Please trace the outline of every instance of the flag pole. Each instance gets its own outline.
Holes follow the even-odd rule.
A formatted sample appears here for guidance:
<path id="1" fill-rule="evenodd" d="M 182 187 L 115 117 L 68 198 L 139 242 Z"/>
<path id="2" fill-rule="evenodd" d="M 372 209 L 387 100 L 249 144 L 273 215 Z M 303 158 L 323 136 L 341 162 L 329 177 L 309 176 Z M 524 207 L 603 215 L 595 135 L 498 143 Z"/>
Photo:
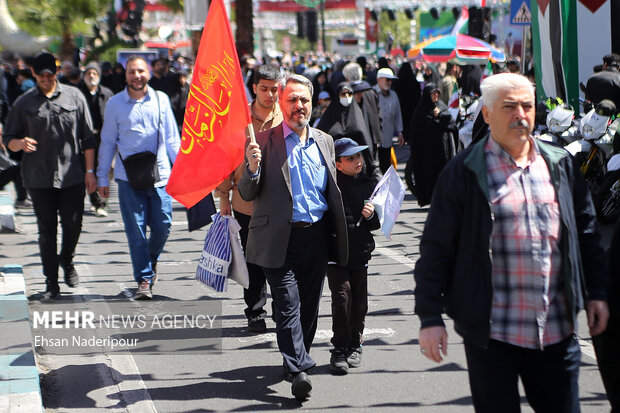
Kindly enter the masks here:
<path id="1" fill-rule="evenodd" d="M 256 143 L 255 133 L 254 130 L 252 122 L 247 125 L 247 129 L 251 144 L 252 143 Z"/>

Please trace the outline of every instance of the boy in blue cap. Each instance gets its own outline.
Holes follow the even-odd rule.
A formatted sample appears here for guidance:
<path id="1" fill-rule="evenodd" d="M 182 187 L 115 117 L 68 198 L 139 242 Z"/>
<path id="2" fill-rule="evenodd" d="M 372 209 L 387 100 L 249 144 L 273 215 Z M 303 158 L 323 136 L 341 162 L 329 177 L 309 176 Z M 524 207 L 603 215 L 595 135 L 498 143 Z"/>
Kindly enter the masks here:
<path id="1" fill-rule="evenodd" d="M 334 142 L 335 149 L 338 186 L 341 190 L 347 224 L 349 247 L 348 263 L 345 267 L 329 262 L 327 274 L 332 300 L 332 323 L 333 337 L 331 341 L 335 348 L 331 350 L 330 366 L 333 374 L 347 374 L 349 367 L 359 367 L 361 363 L 363 335 L 366 314 L 368 309 L 367 296 L 367 273 L 368 263 L 375 245 L 371 231 L 380 228 L 380 222 L 374 210 L 373 204 L 368 201 L 377 183 L 375 179 L 361 173 L 364 163 L 361 152 L 369 146 L 360 146 L 350 138 L 341 138 Z"/>

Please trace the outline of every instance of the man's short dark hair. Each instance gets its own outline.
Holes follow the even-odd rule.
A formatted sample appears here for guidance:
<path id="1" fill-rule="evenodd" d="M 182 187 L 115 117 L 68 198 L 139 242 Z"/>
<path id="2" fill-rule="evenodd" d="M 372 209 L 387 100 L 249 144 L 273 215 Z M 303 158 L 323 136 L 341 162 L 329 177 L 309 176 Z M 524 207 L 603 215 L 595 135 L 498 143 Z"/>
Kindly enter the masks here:
<path id="1" fill-rule="evenodd" d="M 613 53 L 611 53 L 603 57 L 603 61 L 608 67 L 612 67 L 619 68 L 620 66 L 620 55 Z"/>
<path id="2" fill-rule="evenodd" d="M 272 81 L 279 82 L 282 76 L 280 70 L 274 66 L 270 64 L 265 64 L 267 65 L 262 65 L 255 69 L 253 75 L 253 83 L 258 84 L 262 80 L 268 80 Z"/>
<path id="3" fill-rule="evenodd" d="M 128 57 L 128 58 L 125 65 L 126 66 L 130 63 L 137 60 L 141 60 L 142 61 L 148 65 L 148 63 L 146 59 L 142 56 L 138 55 L 132 55 Z"/>
<path id="4" fill-rule="evenodd" d="M 155 59 L 151 62 L 151 66 L 153 66 L 154 67 L 156 63 L 160 62 L 165 66 L 167 66 L 169 64 L 169 60 L 167 58 L 163 57 L 158 57 L 160 58 Z"/>

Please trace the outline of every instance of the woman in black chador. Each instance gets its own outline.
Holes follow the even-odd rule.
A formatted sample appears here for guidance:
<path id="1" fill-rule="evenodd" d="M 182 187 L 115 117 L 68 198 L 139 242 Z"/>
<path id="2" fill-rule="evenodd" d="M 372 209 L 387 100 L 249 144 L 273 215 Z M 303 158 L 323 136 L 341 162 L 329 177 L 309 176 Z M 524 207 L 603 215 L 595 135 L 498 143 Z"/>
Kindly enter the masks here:
<path id="1" fill-rule="evenodd" d="M 430 204 L 432 194 L 438 175 L 446 164 L 455 154 L 454 137 L 458 138 L 458 132 L 456 125 L 445 104 L 439 100 L 439 90 L 435 83 L 428 83 L 424 89 L 421 100 L 414 113 L 411 123 L 409 139 L 416 187 L 416 196 L 420 207 Z"/>
<path id="2" fill-rule="evenodd" d="M 369 146 L 368 150 L 363 152 L 365 164 L 364 172 L 368 175 L 373 175 L 374 171 L 373 155 L 372 151 L 374 147 L 361 109 L 354 99 L 352 86 L 348 82 L 343 82 L 338 85 L 336 95 L 328 106 L 316 127 L 320 130 L 329 134 L 336 140 L 345 137 L 352 139 L 359 145 L 364 146 Z"/>
<path id="3" fill-rule="evenodd" d="M 397 94 L 399 99 L 402 117 L 403 120 L 407 120 L 411 119 L 421 97 L 421 90 L 420 85 L 416 78 L 416 76 L 409 62 L 405 60 L 400 67 L 397 75 L 398 79 L 395 88 Z M 403 136 L 409 136 L 409 129 L 410 125 L 404 124 Z"/>

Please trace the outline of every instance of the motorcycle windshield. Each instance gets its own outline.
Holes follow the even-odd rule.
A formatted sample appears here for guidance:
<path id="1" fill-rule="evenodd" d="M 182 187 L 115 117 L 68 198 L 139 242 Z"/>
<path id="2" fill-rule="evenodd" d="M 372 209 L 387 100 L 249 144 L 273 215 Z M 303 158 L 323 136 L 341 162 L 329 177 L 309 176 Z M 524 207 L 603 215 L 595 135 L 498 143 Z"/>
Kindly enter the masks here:
<path id="1" fill-rule="evenodd" d="M 610 117 L 597 114 L 593 109 L 584 116 L 581 121 L 580 131 L 583 138 L 589 140 L 593 139 L 597 139 L 605 133 Z"/>
<path id="2" fill-rule="evenodd" d="M 574 115 L 574 111 L 558 106 L 547 115 L 546 124 L 549 130 L 554 133 L 558 133 L 562 132 L 566 130 L 571 126 Z"/>

